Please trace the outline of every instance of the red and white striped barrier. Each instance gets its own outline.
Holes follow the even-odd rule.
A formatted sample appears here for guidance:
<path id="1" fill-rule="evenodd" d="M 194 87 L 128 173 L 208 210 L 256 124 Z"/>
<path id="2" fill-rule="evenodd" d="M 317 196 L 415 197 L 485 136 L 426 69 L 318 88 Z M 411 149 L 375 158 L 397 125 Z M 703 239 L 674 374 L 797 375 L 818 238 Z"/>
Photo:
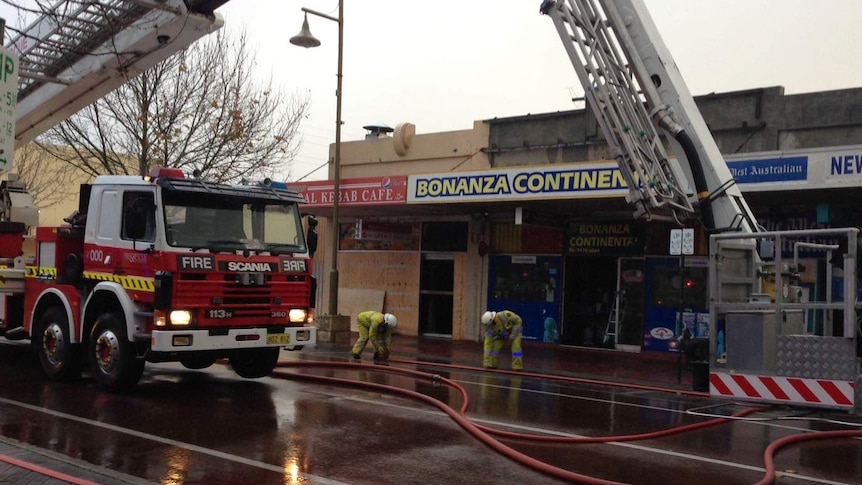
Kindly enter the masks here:
<path id="1" fill-rule="evenodd" d="M 835 408 L 852 408 L 854 404 L 854 382 L 848 381 L 754 375 L 720 373 L 710 373 L 710 394 L 716 396 L 737 398 L 789 404 L 825 406 Z"/>

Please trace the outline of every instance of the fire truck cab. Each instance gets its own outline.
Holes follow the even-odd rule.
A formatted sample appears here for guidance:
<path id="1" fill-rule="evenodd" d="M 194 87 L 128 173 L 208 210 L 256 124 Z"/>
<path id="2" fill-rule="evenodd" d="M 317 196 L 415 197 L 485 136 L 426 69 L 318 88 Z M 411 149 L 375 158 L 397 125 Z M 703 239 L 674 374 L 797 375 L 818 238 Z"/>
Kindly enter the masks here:
<path id="1" fill-rule="evenodd" d="M 76 377 L 87 363 L 93 379 L 113 391 L 132 388 L 142 376 L 145 362 L 179 362 L 192 369 L 206 368 L 218 359 L 227 358 L 235 372 L 245 378 L 268 376 L 276 364 L 281 347 L 294 351 L 316 343 L 315 329 L 311 326 L 314 286 L 310 261 L 299 206 L 303 199 L 284 185 L 270 182 L 233 186 L 187 177 L 178 169 L 158 169 L 149 176 L 99 176 L 92 185 L 82 185 L 79 210 L 67 219 L 68 226 L 37 228 L 35 260 L 31 266 L 4 269 L 0 293 L 0 334 L 10 339 L 29 338 L 47 375 L 55 380 Z"/>

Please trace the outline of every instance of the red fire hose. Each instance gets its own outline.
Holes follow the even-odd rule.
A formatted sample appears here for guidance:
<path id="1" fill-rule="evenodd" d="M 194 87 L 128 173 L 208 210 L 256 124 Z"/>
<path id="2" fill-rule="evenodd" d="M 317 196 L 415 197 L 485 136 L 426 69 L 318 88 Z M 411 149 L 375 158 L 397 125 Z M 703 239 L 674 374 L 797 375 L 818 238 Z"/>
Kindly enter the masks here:
<path id="1" fill-rule="evenodd" d="M 391 394 L 396 394 L 427 403 L 441 410 L 472 435 L 497 452 L 515 461 L 544 474 L 576 483 L 589 484 L 621 484 L 617 482 L 588 476 L 566 470 L 535 459 L 501 443 L 490 435 L 514 439 L 561 443 L 589 443 L 630 441 L 655 438 L 694 430 L 727 422 L 730 418 L 748 415 L 761 410 L 755 408 L 743 410 L 727 418 L 720 418 L 648 433 L 600 437 L 564 437 L 544 435 L 530 435 L 499 430 L 474 423 L 466 417 L 469 401 L 468 393 L 460 384 L 439 375 L 403 368 L 347 362 L 298 361 L 278 364 L 285 368 L 334 368 L 354 370 L 358 369 L 380 371 L 440 383 L 458 391 L 463 401 L 459 412 L 437 399 L 418 392 L 393 386 L 347 379 L 275 371 L 274 377 L 315 382 L 322 382 L 375 390 Z M 775 478 L 774 454 L 782 447 L 800 441 L 833 438 L 862 437 L 862 431 L 852 430 L 809 433 L 785 437 L 769 445 L 764 454 L 766 473 L 763 479 L 754 485 L 772 484 Z M 610 383 L 604 381 L 518 372 L 517 374 L 546 379 L 551 378 L 577 382 L 690 394 L 685 392 L 647 386 Z M 396 362 L 430 365 L 475 370 L 474 368 L 450 364 L 426 363 L 392 360 Z M 705 394 L 695 393 L 701 397 Z"/>

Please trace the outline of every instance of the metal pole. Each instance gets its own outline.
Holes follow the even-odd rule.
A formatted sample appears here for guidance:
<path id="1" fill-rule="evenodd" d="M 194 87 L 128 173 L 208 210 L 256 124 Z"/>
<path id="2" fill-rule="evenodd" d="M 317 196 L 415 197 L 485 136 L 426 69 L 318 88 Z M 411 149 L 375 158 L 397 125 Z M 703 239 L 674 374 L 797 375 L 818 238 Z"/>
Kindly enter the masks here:
<path id="1" fill-rule="evenodd" d="M 677 326 L 677 333 L 676 331 L 678 345 L 677 350 L 677 370 L 678 384 L 681 384 L 682 376 L 683 338 L 685 330 L 685 325 L 683 317 L 684 303 L 685 275 L 685 257 L 683 253 L 679 258 L 680 270 L 680 283 L 679 302 Z"/>
<path id="2" fill-rule="evenodd" d="M 329 283 L 329 315 L 338 315 L 338 289 L 339 285 L 338 264 L 338 256 L 340 237 L 340 230 L 339 223 L 341 152 L 342 98 L 342 71 L 343 49 L 343 1 L 339 1 L 338 14 L 338 52 L 337 71 L 336 110 L 335 151 L 333 166 L 333 177 L 334 181 L 333 196 L 332 225 L 331 267 Z"/>

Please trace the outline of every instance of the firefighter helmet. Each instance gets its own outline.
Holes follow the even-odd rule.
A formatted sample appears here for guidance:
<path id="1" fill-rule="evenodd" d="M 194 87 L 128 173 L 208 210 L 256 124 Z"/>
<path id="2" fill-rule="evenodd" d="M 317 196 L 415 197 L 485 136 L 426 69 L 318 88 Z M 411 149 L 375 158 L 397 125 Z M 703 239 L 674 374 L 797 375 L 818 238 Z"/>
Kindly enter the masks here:
<path id="1" fill-rule="evenodd" d="M 495 319 L 496 313 L 495 311 L 487 311 L 481 316 L 481 321 L 483 325 L 487 325 Z"/>
<path id="2" fill-rule="evenodd" d="M 384 323 L 391 329 L 392 329 L 396 328 L 397 324 L 397 318 L 392 314 L 387 313 L 385 314 L 384 315 Z"/>

